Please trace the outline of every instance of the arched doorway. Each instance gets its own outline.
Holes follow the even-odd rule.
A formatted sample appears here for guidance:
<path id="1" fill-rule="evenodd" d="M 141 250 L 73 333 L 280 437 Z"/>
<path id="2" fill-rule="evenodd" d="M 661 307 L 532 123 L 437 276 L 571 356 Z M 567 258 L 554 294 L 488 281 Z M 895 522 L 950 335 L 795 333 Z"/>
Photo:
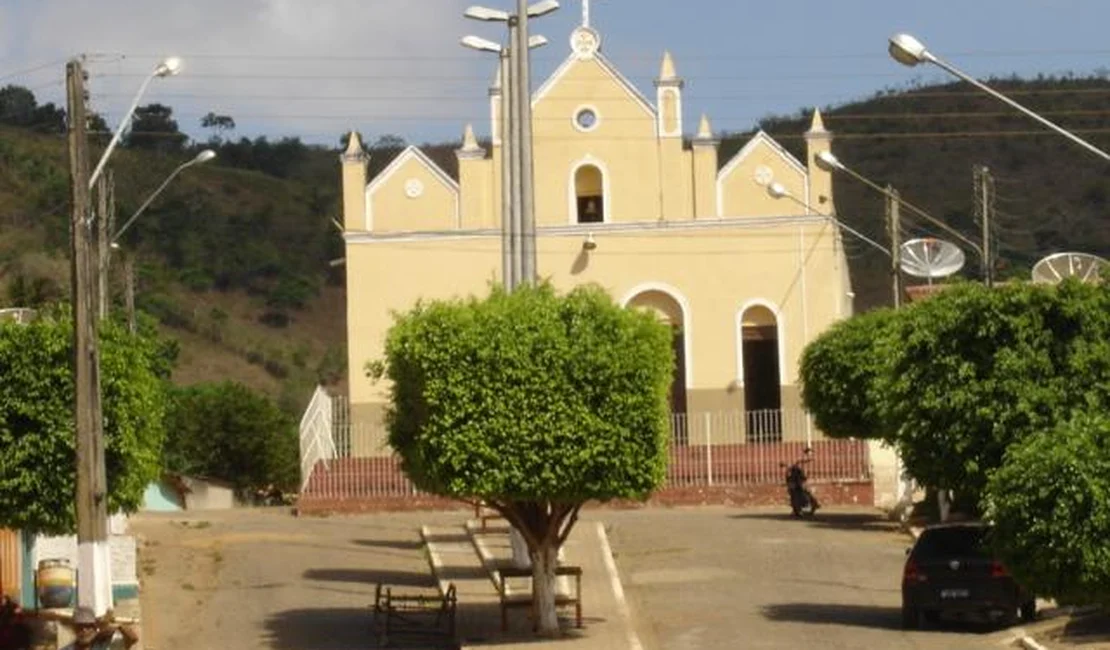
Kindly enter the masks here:
<path id="1" fill-rule="evenodd" d="M 746 309 L 741 316 L 741 351 L 747 438 L 749 442 L 779 442 L 782 438 L 780 349 L 777 317 L 771 309 L 762 305 L 755 305 Z"/>
<path id="2" fill-rule="evenodd" d="M 677 444 L 686 444 L 688 437 L 688 429 L 686 421 L 687 406 L 686 339 L 685 333 L 686 329 L 685 315 L 681 305 L 674 297 L 664 291 L 652 289 L 638 293 L 627 302 L 627 306 L 648 309 L 664 322 L 670 325 L 672 332 L 672 346 L 675 362 L 675 370 L 669 394 L 669 398 L 672 415 L 674 437 Z"/>
<path id="3" fill-rule="evenodd" d="M 605 209 L 604 180 L 602 172 L 596 165 L 586 164 L 577 168 L 574 175 L 576 223 L 600 223 L 605 221 Z"/>

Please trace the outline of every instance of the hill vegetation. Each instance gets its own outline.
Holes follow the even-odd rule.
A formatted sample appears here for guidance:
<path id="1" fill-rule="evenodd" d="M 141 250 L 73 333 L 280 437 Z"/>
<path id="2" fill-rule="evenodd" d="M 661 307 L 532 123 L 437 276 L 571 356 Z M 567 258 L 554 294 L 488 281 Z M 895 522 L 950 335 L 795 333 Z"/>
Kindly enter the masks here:
<path id="1" fill-rule="evenodd" d="M 219 152 L 214 162 L 192 168 L 176 179 L 123 238 L 111 266 L 114 303 L 122 308 L 121 258 L 130 254 L 137 264 L 137 303 L 182 343 L 175 383 L 235 380 L 271 395 L 290 413 L 298 413 L 316 382 L 341 383 L 346 371 L 342 239 L 333 223 L 339 219 L 339 139 L 334 147 L 307 145 L 294 138 L 233 139 L 234 117 L 210 114 L 201 121 L 212 133 L 207 143 L 188 142 L 168 107 L 154 104 L 140 108 L 134 128 L 113 160 L 118 220 L 123 222 L 176 166 L 207 146 Z M 1110 255 L 1110 228 L 1100 227 L 1110 200 L 1110 178 L 1102 161 L 962 83 L 884 91 L 868 99 L 823 109 L 826 125 L 835 134 L 834 149 L 843 162 L 875 182 L 893 184 L 904 197 L 978 241 L 980 234 L 971 172 L 976 165 L 989 167 L 994 180 L 994 265 L 1000 276 L 1026 277 L 1032 264 L 1042 255 L 1067 249 Z M 40 106 L 28 90 L 8 85 L 0 95 L 0 305 L 33 306 L 68 296 L 68 181 L 63 112 L 50 104 Z M 1101 77 L 992 80 L 996 87 L 1102 147 L 1110 148 L 1110 112 L 1102 106 L 1110 93 L 1110 82 Z M 842 221 L 885 243 L 882 197 L 840 174 L 835 178 L 836 208 Z M 864 246 L 848 245 L 857 311 L 889 303 L 888 259 Z M 792 116 L 768 116 L 758 126 L 803 160 L 809 109 Z M 371 134 L 371 177 L 387 165 L 406 143 L 395 135 Z M 454 169 L 454 142 L 426 146 L 429 155 L 450 172 Z M 725 133 L 720 151 L 723 165 L 753 133 Z M 905 213 L 907 237 L 940 233 Z M 107 138 L 105 121 L 93 115 L 94 156 Z M 969 253 L 965 275 L 976 277 L 980 261 Z"/>

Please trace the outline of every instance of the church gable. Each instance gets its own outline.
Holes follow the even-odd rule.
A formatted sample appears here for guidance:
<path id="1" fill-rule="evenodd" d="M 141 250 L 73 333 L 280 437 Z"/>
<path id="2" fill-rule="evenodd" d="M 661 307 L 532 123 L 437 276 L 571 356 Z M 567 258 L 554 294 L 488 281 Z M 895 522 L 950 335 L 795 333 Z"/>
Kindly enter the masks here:
<path id="1" fill-rule="evenodd" d="M 767 134 L 761 130 L 718 172 L 717 181 L 718 214 L 723 217 L 738 216 L 778 216 L 805 213 L 805 208 L 791 201 L 778 200 L 768 195 L 767 186 L 773 182 L 781 183 L 793 196 L 806 196 L 808 177 L 806 167 Z"/>
<path id="2" fill-rule="evenodd" d="M 543 134 L 564 138 L 577 135 L 654 137 L 655 110 L 643 95 L 598 54 L 587 58 L 572 55 L 538 90 L 533 99 L 534 128 L 538 138 Z"/>
<path id="3" fill-rule="evenodd" d="M 367 230 L 375 232 L 440 231 L 457 229 L 459 225 L 459 185 L 416 146 L 410 146 L 395 158 L 366 188 L 367 212 Z"/>

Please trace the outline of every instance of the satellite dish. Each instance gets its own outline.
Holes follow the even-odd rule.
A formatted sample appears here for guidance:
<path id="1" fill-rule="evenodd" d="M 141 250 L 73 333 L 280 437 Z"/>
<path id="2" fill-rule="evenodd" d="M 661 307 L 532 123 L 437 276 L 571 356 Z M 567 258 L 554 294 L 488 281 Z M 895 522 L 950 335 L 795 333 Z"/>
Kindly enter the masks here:
<path id="1" fill-rule="evenodd" d="M 963 266 L 965 262 L 965 255 L 958 247 L 947 241 L 930 238 L 922 238 L 908 241 L 901 245 L 900 250 L 901 254 L 900 267 L 902 271 L 912 276 L 926 278 L 931 282 L 934 278 L 943 278 L 958 272 Z"/>
<path id="2" fill-rule="evenodd" d="M 1063 252 L 1050 255 L 1043 258 L 1035 264 L 1032 270 L 1032 278 L 1034 282 L 1044 284 L 1056 284 L 1068 277 L 1075 277 L 1084 282 L 1088 282 L 1098 280 L 1102 270 L 1107 264 L 1106 260 L 1092 254 L 1072 252 Z"/>

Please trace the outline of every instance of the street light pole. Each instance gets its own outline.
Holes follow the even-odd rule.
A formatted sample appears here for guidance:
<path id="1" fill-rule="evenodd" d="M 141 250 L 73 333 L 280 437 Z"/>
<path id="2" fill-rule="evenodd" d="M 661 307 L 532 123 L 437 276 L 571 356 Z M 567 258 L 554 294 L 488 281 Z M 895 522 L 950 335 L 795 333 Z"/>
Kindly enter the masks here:
<path id="1" fill-rule="evenodd" d="M 836 156 L 829 151 L 822 151 L 817 157 L 817 162 L 823 169 L 841 171 L 878 192 L 898 205 L 892 211 L 890 236 L 899 240 L 896 244 L 892 240 L 892 256 L 896 258 L 900 257 L 900 252 L 894 252 L 900 245 L 900 207 L 904 207 L 962 242 L 974 251 L 981 259 L 984 255 L 983 248 L 978 244 L 942 221 L 934 217 L 924 210 L 904 199 L 890 186 L 884 187 L 879 185 L 843 164 Z"/>
<path id="2" fill-rule="evenodd" d="M 141 216 L 150 205 L 178 174 L 189 167 L 207 162 L 215 158 L 217 154 L 212 149 L 205 149 L 198 153 L 194 158 L 179 165 L 144 202 L 136 211 L 120 228 L 111 238 L 110 243 L 112 245 L 116 244 L 125 231 L 132 225 L 139 216 Z"/>
<path id="3" fill-rule="evenodd" d="M 502 256 L 503 278 L 506 289 L 511 290 L 522 283 L 532 284 L 536 278 L 535 210 L 530 83 L 530 50 L 548 43 L 543 36 L 528 34 L 528 18 L 544 16 L 559 8 L 558 0 L 541 0 L 528 7 L 527 0 L 517 0 L 517 14 L 481 6 L 471 6 L 465 10 L 464 15 L 475 20 L 505 22 L 509 29 L 509 46 L 505 48 L 483 38 L 468 35 L 462 39 L 462 44 L 470 48 L 499 53 L 502 100 L 501 104 L 502 176 Z"/>
<path id="4" fill-rule="evenodd" d="M 112 138 L 88 181 L 90 189 L 95 184 L 108 160 L 119 142 L 123 132 L 129 123 L 142 97 L 150 83 L 156 78 L 177 75 L 182 67 L 181 58 L 171 57 L 164 60 L 145 78 L 123 118 L 114 133 Z"/>
<path id="5" fill-rule="evenodd" d="M 111 605 L 106 476 L 104 458 L 95 290 L 98 264 L 94 262 L 90 216 L 91 211 L 85 97 L 85 75 L 82 63 L 73 59 L 66 65 L 68 138 L 73 208 L 71 220 L 71 255 L 76 443 L 76 510 L 78 553 L 78 605 L 92 608 L 97 615 L 102 615 Z"/>
<path id="6" fill-rule="evenodd" d="M 89 607 L 98 616 L 103 615 L 112 604 L 110 549 L 108 538 L 108 504 L 100 378 L 98 309 L 101 262 L 92 233 L 93 214 L 90 194 L 150 82 L 155 78 L 176 74 L 181 68 L 181 59 L 171 58 L 161 62 L 144 81 L 94 171 L 90 175 L 85 100 L 87 92 L 84 66 L 78 58 L 66 63 L 67 127 L 73 209 L 71 217 L 71 269 L 74 352 L 73 372 L 75 397 L 76 463 L 76 486 L 75 503 L 78 549 L 78 605 Z"/>
<path id="7" fill-rule="evenodd" d="M 776 182 L 770 184 L 767 188 L 768 194 L 774 199 L 788 198 L 804 208 L 812 214 L 820 216 L 829 220 L 836 226 L 852 235 L 888 256 L 892 255 L 890 251 L 879 243 L 842 222 L 834 215 L 827 215 L 817 210 L 805 201 L 789 192 L 782 184 Z"/>
<path id="8" fill-rule="evenodd" d="M 501 211 L 502 243 L 502 278 L 506 290 L 511 291 L 514 287 L 513 261 L 515 257 L 512 248 L 512 218 L 513 204 L 511 187 L 513 183 L 511 159 L 513 152 L 511 126 L 514 99 L 510 73 L 511 59 L 508 49 L 504 47 L 499 54 L 501 82 L 500 126 L 501 141 L 502 207 Z"/>
<path id="9" fill-rule="evenodd" d="M 1102 158 L 1110 162 L 1110 154 L 1092 144 L 970 76 L 946 61 L 932 54 L 921 42 L 911 35 L 902 33 L 893 35 L 889 40 L 889 54 L 898 62 L 911 67 L 923 63 L 932 63 L 1006 104 Z"/>
<path id="10" fill-rule="evenodd" d="M 520 126 L 519 136 L 521 203 L 521 238 L 522 282 L 527 285 L 535 284 L 537 271 L 533 142 L 530 72 L 530 52 L 527 47 L 513 47 L 513 52 L 516 56 L 518 65 L 517 84 L 514 88 L 517 98 L 517 116 Z M 518 0 L 517 19 L 517 44 L 529 43 L 529 13 L 528 0 Z"/>
<path id="11" fill-rule="evenodd" d="M 509 157 L 512 182 L 510 189 L 512 207 L 511 220 L 512 280 L 510 290 L 527 281 L 524 274 L 523 235 L 522 231 L 524 218 L 523 202 L 525 181 L 523 176 L 522 143 L 521 99 L 522 95 L 519 91 L 522 85 L 520 76 L 521 70 L 519 63 L 523 42 L 520 37 L 519 18 L 513 15 L 508 22 L 510 34 L 509 57 L 511 104 Z"/>

